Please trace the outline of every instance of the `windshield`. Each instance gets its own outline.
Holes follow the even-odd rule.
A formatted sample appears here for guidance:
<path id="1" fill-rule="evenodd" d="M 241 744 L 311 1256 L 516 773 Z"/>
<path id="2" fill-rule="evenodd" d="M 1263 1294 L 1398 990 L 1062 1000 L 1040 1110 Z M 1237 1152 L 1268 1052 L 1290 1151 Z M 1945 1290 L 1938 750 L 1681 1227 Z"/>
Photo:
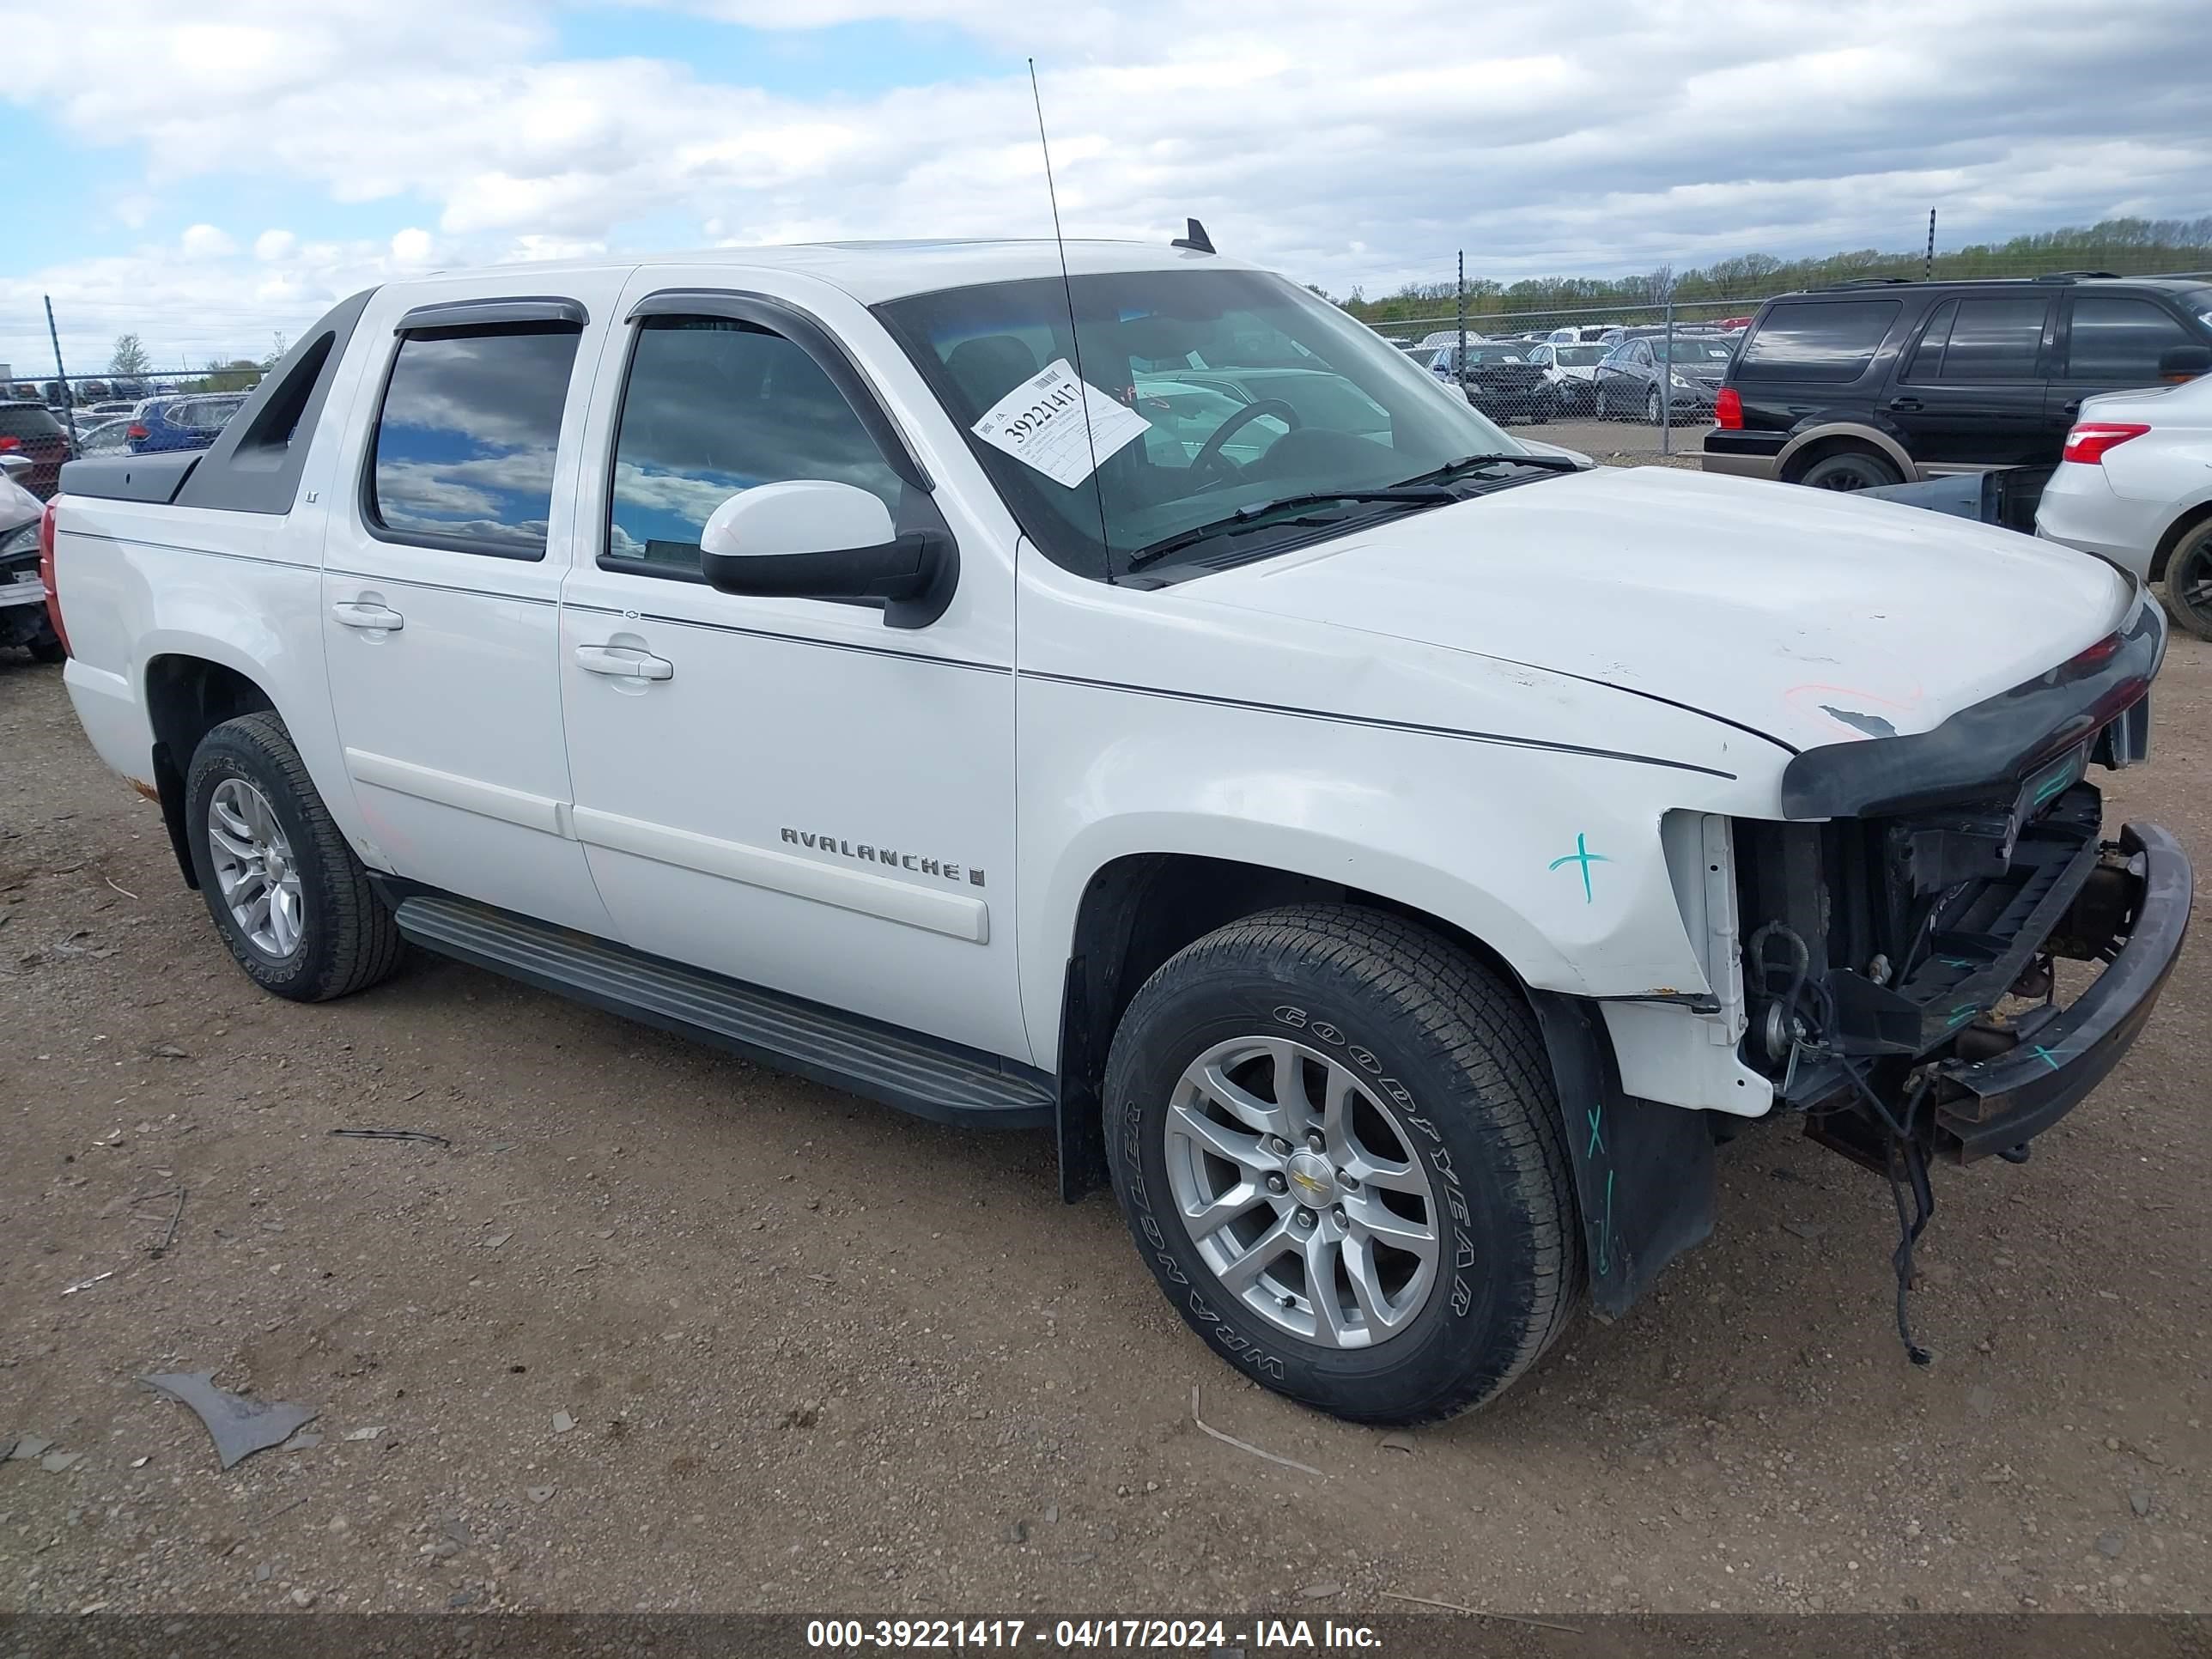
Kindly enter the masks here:
<path id="1" fill-rule="evenodd" d="M 1734 355 L 1734 342 L 1720 337 L 1678 338 L 1672 342 L 1673 361 L 1679 365 L 1694 367 L 1705 364 L 1726 364 Z M 1655 348 L 1662 361 L 1668 359 L 1667 343 L 1662 340 L 1655 342 Z"/>
<path id="2" fill-rule="evenodd" d="M 1080 575 L 1115 580 L 1142 550 L 1261 504 L 1340 491 L 1374 491 L 1443 468 L 1468 455 L 1522 453 L 1452 389 L 1339 309 L 1267 272 L 1214 269 L 1141 271 L 978 285 L 892 301 L 875 309 L 949 411 L 1025 532 L 1050 559 Z M 1076 409 L 1072 442 L 1018 459 L 1006 446 L 1017 442 L 1029 404 Z M 1238 562 L 1315 538 L 1310 520 L 1237 537 L 1232 555 Z M 1062 362 L 1070 378 L 1044 393 L 1013 394 Z M 1084 395 L 1072 382 L 1079 360 L 1093 413 L 1088 434 L 1079 422 Z M 975 425 L 1002 403 L 988 441 Z M 1347 507 L 1344 528 L 1361 521 Z M 1071 338 L 1071 309 L 1081 325 Z"/>
<path id="3" fill-rule="evenodd" d="M 1564 367 L 1587 367 L 1595 365 L 1607 355 L 1610 349 L 1601 345 L 1562 344 L 1554 348 L 1556 362 Z"/>

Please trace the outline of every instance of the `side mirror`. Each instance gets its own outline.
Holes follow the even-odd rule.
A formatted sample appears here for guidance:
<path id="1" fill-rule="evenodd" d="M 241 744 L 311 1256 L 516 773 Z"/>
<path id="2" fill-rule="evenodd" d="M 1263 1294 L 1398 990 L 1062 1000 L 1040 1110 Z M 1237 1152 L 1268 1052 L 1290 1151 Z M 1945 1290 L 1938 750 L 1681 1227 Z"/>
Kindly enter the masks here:
<path id="1" fill-rule="evenodd" d="M 957 574 L 957 547 L 949 533 L 935 527 L 896 532 L 890 512 L 878 497 L 850 484 L 824 480 L 800 480 L 757 486 L 730 497 L 713 512 L 701 532 L 701 569 L 709 585 L 724 592 L 743 596 L 882 601 L 887 626 L 916 628 L 934 621 L 948 607 Z"/>
<path id="2" fill-rule="evenodd" d="M 34 463 L 27 456 L 11 453 L 0 456 L 0 474 L 4 474 L 10 481 L 19 481 L 33 469 Z"/>
<path id="3" fill-rule="evenodd" d="M 2163 380 L 2182 380 L 2212 373 L 2212 348 L 2200 345 L 2184 345 L 2168 349 L 2161 355 L 2159 373 Z"/>

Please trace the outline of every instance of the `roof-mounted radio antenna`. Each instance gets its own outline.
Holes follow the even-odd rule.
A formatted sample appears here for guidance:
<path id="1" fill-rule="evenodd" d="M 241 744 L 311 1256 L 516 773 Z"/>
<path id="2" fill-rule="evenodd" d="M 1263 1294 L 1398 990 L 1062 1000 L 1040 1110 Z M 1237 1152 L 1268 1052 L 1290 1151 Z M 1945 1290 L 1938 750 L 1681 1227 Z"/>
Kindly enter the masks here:
<path id="1" fill-rule="evenodd" d="M 1194 217 L 1188 217 L 1186 235 L 1171 240 L 1170 246 L 1206 254 L 1214 254 L 1217 251 L 1201 222 Z"/>
<path id="2" fill-rule="evenodd" d="M 1084 368 L 1075 305 L 1056 197 L 1034 57 L 1027 60 L 1036 118 L 1070 330 L 1072 364 L 1081 391 L 1085 436 L 1092 467 L 1089 476 L 1098 512 L 1102 550 L 1107 581 L 1114 580 L 1113 556 L 1099 471 L 1099 459 L 1089 411 L 1089 385 Z"/>

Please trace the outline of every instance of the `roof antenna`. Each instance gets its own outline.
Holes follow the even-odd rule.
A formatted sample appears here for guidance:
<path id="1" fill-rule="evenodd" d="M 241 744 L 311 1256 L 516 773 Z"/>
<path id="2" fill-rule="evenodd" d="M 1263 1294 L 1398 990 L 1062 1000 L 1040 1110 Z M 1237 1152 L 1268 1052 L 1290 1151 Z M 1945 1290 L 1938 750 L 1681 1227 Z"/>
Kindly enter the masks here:
<path id="1" fill-rule="evenodd" d="M 1194 217 L 1187 217 L 1187 231 L 1183 237 L 1173 240 L 1170 244 L 1172 247 L 1188 250 L 1207 254 L 1214 254 L 1217 251 L 1200 222 Z"/>
<path id="2" fill-rule="evenodd" d="M 1085 436 L 1092 467 L 1089 475 L 1098 511 L 1102 550 L 1107 581 L 1114 581 L 1112 550 L 1099 471 L 1100 461 L 1089 410 L 1089 383 L 1084 371 L 1077 316 L 1058 207 L 1034 57 L 1026 59 L 1036 111 L 1070 331 L 1073 365 L 1081 392 Z"/>

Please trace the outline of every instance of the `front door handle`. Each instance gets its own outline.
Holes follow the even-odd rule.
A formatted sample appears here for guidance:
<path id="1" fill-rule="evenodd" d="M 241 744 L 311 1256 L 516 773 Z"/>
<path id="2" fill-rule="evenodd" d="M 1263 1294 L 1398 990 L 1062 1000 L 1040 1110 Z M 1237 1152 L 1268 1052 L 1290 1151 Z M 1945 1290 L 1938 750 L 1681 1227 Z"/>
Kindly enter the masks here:
<path id="1" fill-rule="evenodd" d="M 400 630 L 404 626 L 404 616 L 380 603 L 374 601 L 340 601 L 331 605 L 332 617 L 341 625 L 364 630 L 391 632 Z"/>
<path id="2" fill-rule="evenodd" d="M 577 666 L 585 672 L 617 678 L 664 682 L 673 678 L 672 663 L 635 647 L 580 645 L 574 649 L 574 659 Z"/>
<path id="3" fill-rule="evenodd" d="M 1892 399 L 1887 405 L 1890 410 L 1899 412 L 1916 412 L 1923 408 L 1922 399 L 1911 397 L 1899 397 Z"/>
<path id="4" fill-rule="evenodd" d="M 2077 398 L 2063 404 L 2063 413 L 2070 419 L 2079 414 L 2082 399 Z"/>

